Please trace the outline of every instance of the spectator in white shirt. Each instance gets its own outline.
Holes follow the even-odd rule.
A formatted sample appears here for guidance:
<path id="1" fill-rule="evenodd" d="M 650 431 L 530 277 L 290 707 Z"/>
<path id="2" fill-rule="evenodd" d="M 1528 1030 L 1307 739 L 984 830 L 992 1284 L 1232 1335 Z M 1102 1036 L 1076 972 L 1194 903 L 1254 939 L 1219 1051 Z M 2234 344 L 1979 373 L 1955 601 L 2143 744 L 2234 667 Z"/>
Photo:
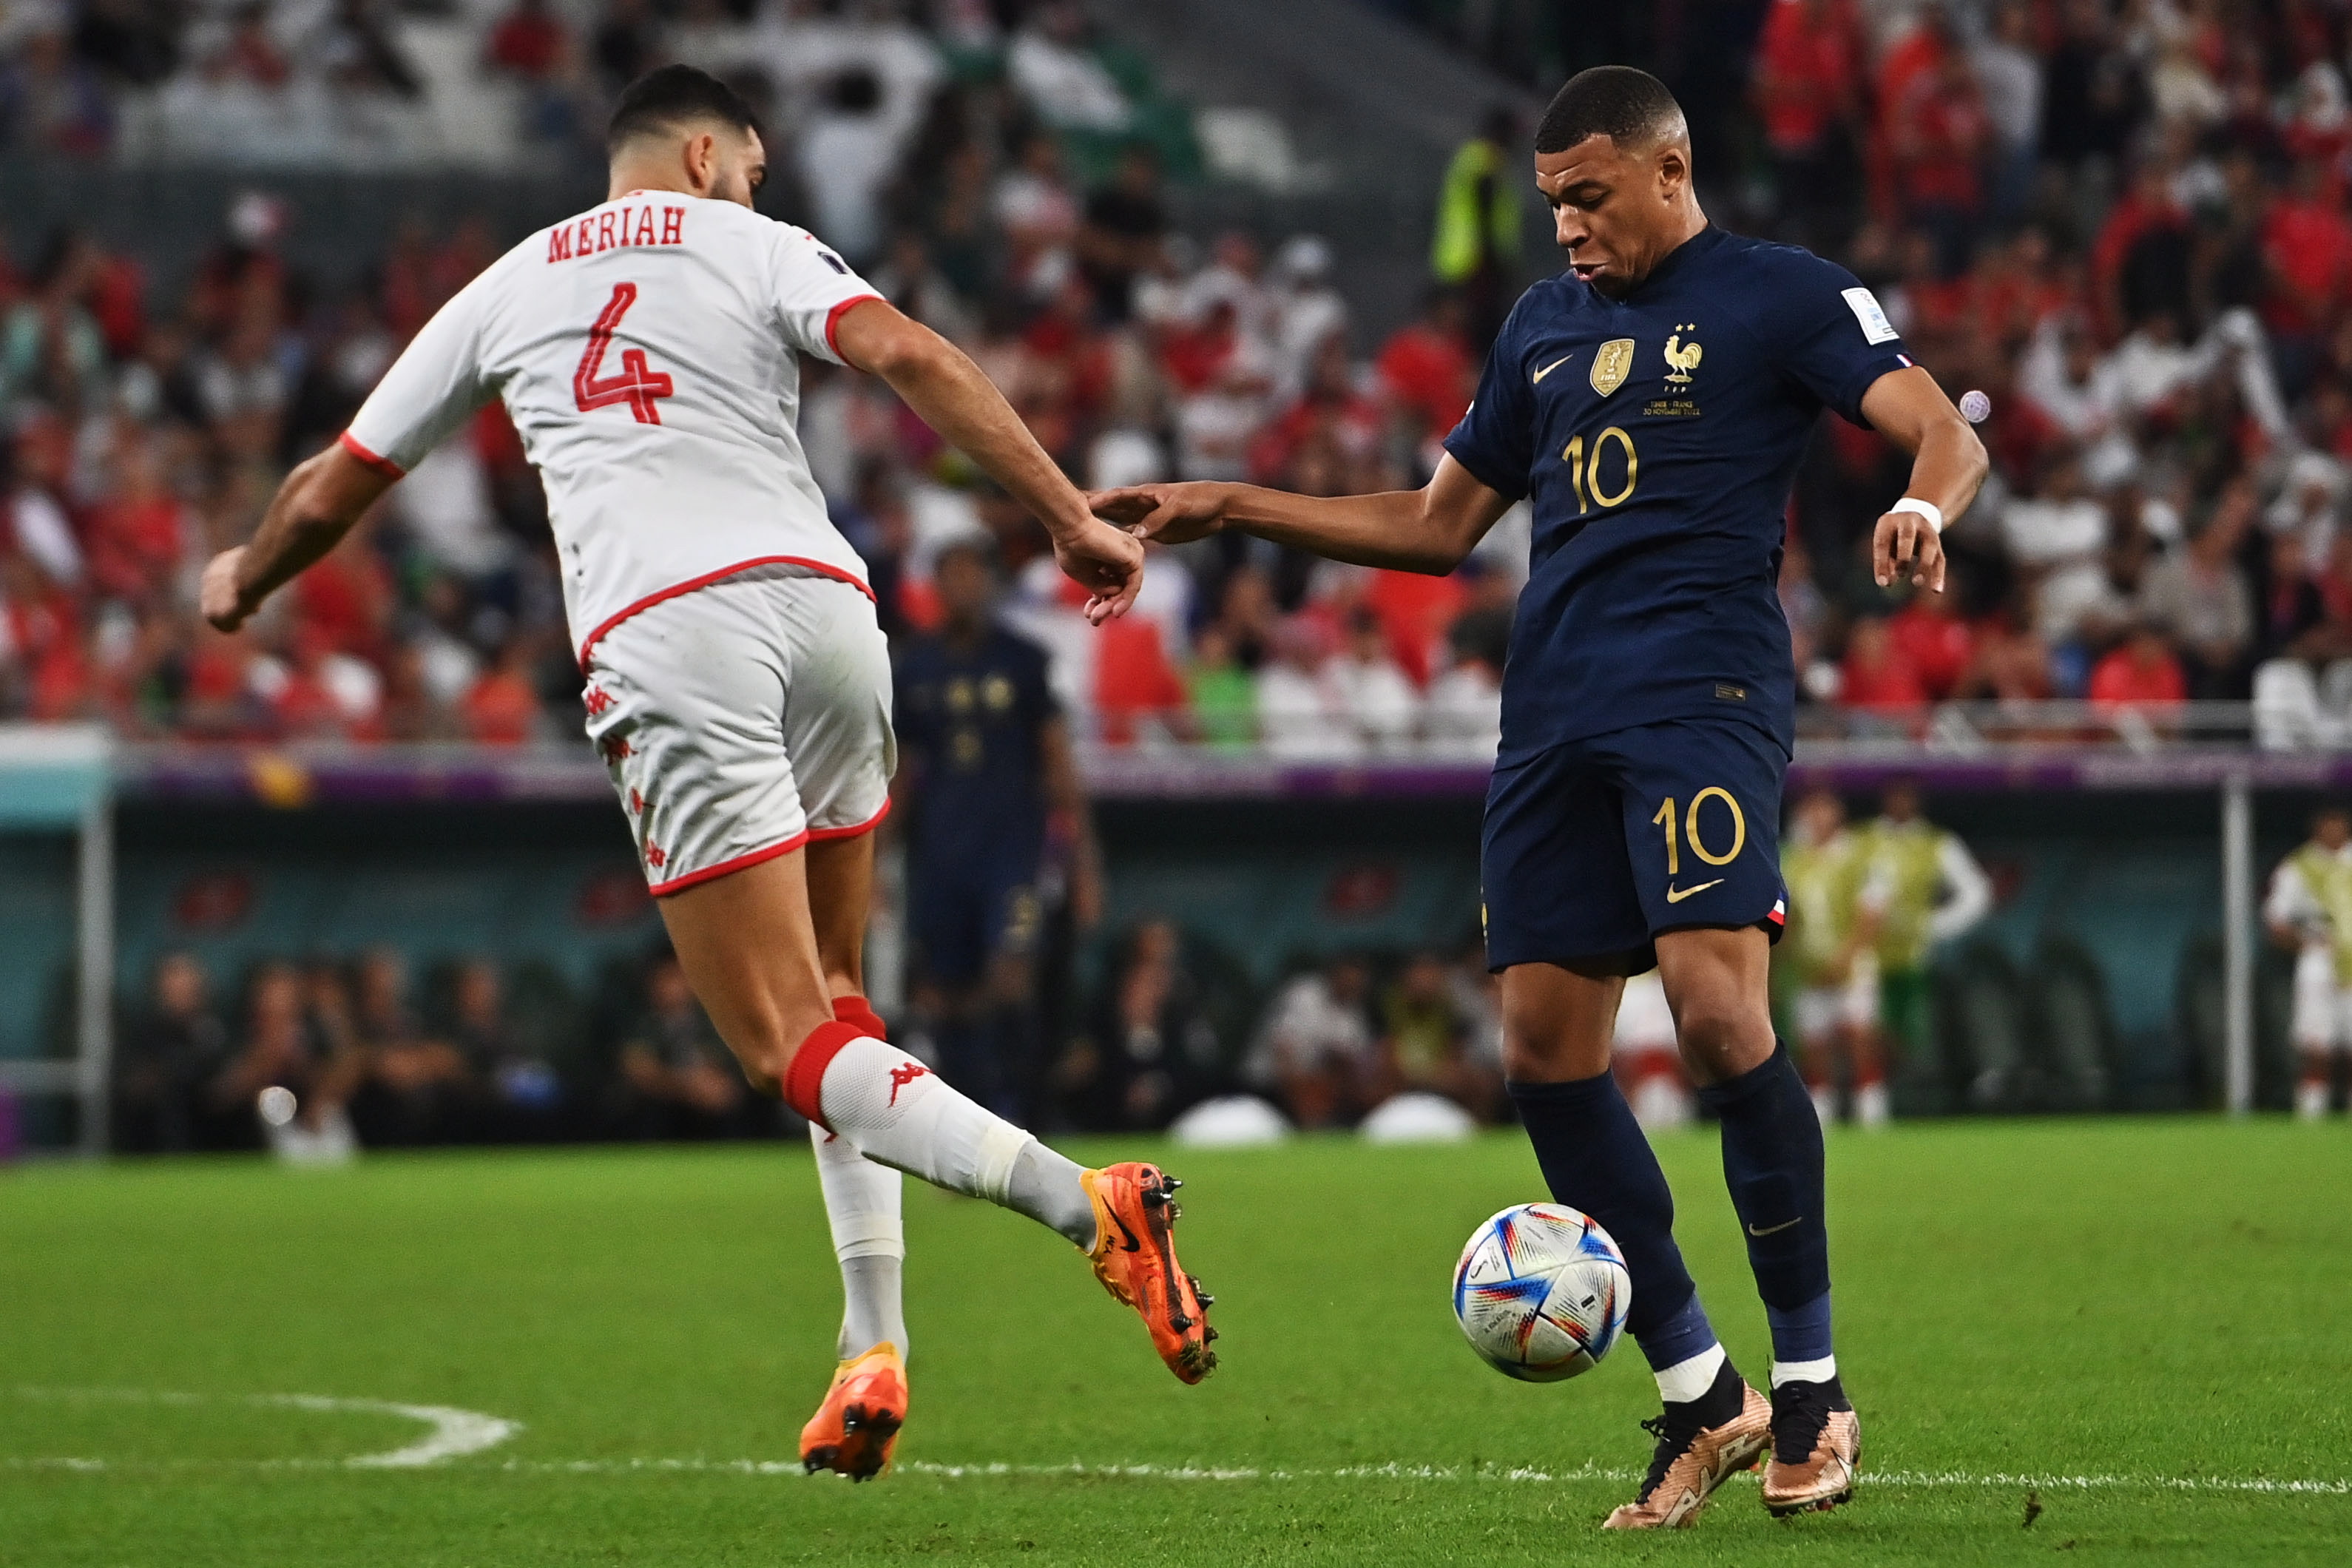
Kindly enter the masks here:
<path id="1" fill-rule="evenodd" d="M 1391 657 L 1383 628 L 1375 614 L 1360 607 L 1351 615 L 1346 646 L 1326 667 L 1325 675 L 1365 749 L 1374 755 L 1397 755 L 1409 750 L 1421 710 L 1421 700 L 1411 681 Z"/>
<path id="2" fill-rule="evenodd" d="M 1369 973 L 1362 960 L 1343 954 L 1328 962 L 1322 970 L 1297 975 L 1277 992 L 1244 1071 L 1247 1080 L 1277 1096 L 1301 1128 L 1324 1128 L 1353 1121 L 1364 1110 L 1380 1061 L 1368 1012 Z"/>
<path id="3" fill-rule="evenodd" d="M 1108 70 L 1086 47 L 1089 26 L 1085 5 L 1077 0 L 1049 0 L 1015 37 L 1006 56 L 1006 73 L 1013 86 L 1044 121 L 1057 128 L 1116 134 L 1128 129 L 1133 113 L 1126 97 Z"/>
<path id="4" fill-rule="evenodd" d="M 1297 763 L 1345 763 L 1361 760 L 1366 746 L 1341 695 L 1326 674 L 1324 636 L 1312 620 L 1294 616 L 1279 625 L 1273 638 L 1275 657 L 1259 670 L 1256 704 L 1266 754 L 1279 761 Z"/>

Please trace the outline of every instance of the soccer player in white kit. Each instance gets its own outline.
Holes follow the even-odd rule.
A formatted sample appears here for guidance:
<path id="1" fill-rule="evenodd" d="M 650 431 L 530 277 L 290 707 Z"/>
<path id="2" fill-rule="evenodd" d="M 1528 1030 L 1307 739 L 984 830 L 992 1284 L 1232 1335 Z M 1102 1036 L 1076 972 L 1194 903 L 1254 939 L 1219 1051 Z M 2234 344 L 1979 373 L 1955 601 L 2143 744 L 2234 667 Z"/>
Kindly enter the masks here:
<path id="1" fill-rule="evenodd" d="M 339 440 L 289 474 L 250 542 L 208 563 L 202 610 L 219 630 L 235 631 L 281 585 L 327 553 L 387 489 L 492 396 L 501 397 L 544 484 L 585 691 L 587 730 L 607 763 L 685 974 L 753 1086 L 808 1118 L 847 1301 L 834 1384 L 802 1436 L 804 1463 L 866 1479 L 886 1467 L 907 1411 L 899 1171 L 1026 1213 L 1087 1249 L 1104 1287 L 1143 1316 L 1163 1361 L 1188 1384 L 1214 1367 L 1203 1294 L 1176 1262 L 1172 1179 L 1139 1162 L 1086 1171 L 973 1102 L 891 1045 L 862 994 L 861 951 L 872 892 L 874 829 L 887 811 L 893 754 L 890 668 L 861 559 L 830 522 L 795 433 L 798 353 L 874 373 L 1046 525 L 1062 568 L 1093 594 L 1087 614 L 1097 623 L 1129 609 L 1141 583 L 1141 545 L 1097 518 L 975 364 L 895 309 L 814 237 L 751 210 L 767 158 L 753 118 L 733 92 L 700 71 L 672 65 L 632 85 L 613 115 L 609 200 L 520 243 L 457 295 L 417 333 Z"/>

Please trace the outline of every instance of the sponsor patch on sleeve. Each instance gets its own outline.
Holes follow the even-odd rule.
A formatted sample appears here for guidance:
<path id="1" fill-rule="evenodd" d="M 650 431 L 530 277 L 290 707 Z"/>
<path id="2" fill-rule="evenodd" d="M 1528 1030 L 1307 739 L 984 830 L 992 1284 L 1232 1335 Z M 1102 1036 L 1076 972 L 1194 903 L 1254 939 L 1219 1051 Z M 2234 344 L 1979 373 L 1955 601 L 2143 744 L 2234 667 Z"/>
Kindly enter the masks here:
<path id="1" fill-rule="evenodd" d="M 1869 289 L 1858 286 L 1843 290 L 1842 296 L 1854 315 L 1864 332 L 1867 342 L 1874 344 L 1895 340 L 1899 335 Z"/>

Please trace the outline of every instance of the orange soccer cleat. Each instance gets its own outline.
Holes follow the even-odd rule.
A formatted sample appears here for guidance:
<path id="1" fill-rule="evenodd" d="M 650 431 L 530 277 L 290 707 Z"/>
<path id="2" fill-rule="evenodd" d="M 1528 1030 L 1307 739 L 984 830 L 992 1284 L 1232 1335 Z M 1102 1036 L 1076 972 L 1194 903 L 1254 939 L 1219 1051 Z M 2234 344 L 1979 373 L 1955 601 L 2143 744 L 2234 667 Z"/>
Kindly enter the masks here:
<path id="1" fill-rule="evenodd" d="M 1181 1184 L 1147 1163 L 1125 1163 L 1083 1173 L 1082 1181 L 1093 1203 L 1099 1236 L 1090 1258 L 1097 1277 L 1113 1297 L 1142 1315 L 1160 1358 L 1187 1384 L 1198 1384 L 1214 1369 L 1218 1357 L 1208 1346 L 1218 1335 L 1207 1323 L 1206 1309 L 1214 1299 L 1201 1293 L 1197 1280 L 1181 1270 L 1173 1248 L 1172 1227 L 1181 1210 L 1171 1196 Z"/>
<path id="2" fill-rule="evenodd" d="M 803 1429 L 801 1457 L 808 1473 L 828 1468 L 857 1481 L 873 1479 L 887 1469 L 908 1405 L 908 1382 L 903 1358 L 896 1347 L 887 1342 L 838 1366 L 821 1407 Z"/>

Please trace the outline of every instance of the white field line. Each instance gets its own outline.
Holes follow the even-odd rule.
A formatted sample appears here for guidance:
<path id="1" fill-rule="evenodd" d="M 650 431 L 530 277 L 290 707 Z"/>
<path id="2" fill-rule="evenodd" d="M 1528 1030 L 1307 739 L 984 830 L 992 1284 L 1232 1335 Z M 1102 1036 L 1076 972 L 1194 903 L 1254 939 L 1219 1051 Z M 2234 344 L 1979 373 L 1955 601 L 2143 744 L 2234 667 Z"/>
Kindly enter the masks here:
<path id="1" fill-rule="evenodd" d="M 1590 1465 L 1559 1470 L 1495 1467 L 1468 1468 L 1391 1463 L 1327 1468 L 1273 1468 L 1150 1464 L 952 1464 L 917 1460 L 898 1465 L 898 1473 L 950 1480 L 1020 1479 L 1201 1482 L 1307 1483 L 1370 1479 L 1445 1482 L 1564 1484 L 1591 1481 L 1630 1486 L 1640 1473 Z M 1982 1473 L 1959 1471 L 1863 1471 L 1864 1487 L 1900 1489 L 1983 1489 L 2103 1490 L 2332 1497 L 2352 1496 L 2352 1479 Z M 803 1468 L 797 1460 L 670 1458 L 509 1460 L 453 1469 L 529 1475 L 597 1475 L 708 1474 L 803 1479 Z M 318 1459 L 120 1461 L 89 1458 L 0 1458 L 0 1470 L 44 1470 L 79 1473 L 142 1472 L 174 1469 L 324 1470 L 352 1468 L 356 1460 Z"/>
<path id="2" fill-rule="evenodd" d="M 389 1415 L 420 1423 L 430 1429 L 415 1442 L 395 1449 L 351 1457 L 330 1463 L 352 1468 L 413 1468 L 478 1453 L 505 1442 L 523 1429 L 519 1422 L 455 1407 L 310 1394 L 214 1395 L 172 1392 L 110 1389 L 57 1389 L 21 1387 L 11 1391 L 16 1397 L 36 1400 L 124 1402 L 155 1405 L 189 1405 L 225 1401 L 254 1406 L 323 1413 Z M 76 1461 L 62 1468 L 85 1468 L 98 1461 Z"/>

